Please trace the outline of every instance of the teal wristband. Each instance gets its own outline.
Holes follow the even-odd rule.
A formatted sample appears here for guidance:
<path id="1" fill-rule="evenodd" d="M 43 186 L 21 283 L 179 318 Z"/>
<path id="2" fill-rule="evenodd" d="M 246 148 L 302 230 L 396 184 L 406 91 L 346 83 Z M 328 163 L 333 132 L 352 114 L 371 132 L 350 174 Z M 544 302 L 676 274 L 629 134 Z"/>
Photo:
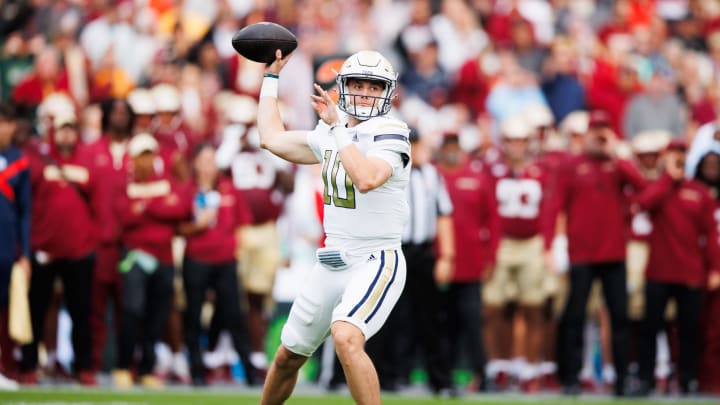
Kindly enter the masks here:
<path id="1" fill-rule="evenodd" d="M 275 78 L 275 79 L 279 79 L 279 75 L 268 73 L 266 73 L 265 72 L 264 77 Z"/>

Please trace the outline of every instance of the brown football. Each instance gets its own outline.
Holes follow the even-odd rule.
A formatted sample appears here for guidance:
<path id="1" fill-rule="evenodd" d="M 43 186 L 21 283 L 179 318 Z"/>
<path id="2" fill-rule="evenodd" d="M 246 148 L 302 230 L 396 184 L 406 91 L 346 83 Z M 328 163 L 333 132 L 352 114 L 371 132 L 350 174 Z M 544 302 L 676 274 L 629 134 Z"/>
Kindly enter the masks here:
<path id="1" fill-rule="evenodd" d="M 270 22 L 259 22 L 245 27 L 236 32 L 232 39 L 232 46 L 239 54 L 250 60 L 263 63 L 272 63 L 275 59 L 275 52 L 278 48 L 282 51 L 283 57 L 295 50 L 297 46 L 297 39 L 295 35 L 286 28 L 278 24 Z"/>

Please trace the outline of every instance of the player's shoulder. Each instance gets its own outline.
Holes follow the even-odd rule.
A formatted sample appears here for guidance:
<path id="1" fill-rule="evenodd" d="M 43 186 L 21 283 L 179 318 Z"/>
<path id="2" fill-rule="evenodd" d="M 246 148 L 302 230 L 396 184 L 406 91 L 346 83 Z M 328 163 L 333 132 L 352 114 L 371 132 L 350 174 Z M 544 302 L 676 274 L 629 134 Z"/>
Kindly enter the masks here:
<path id="1" fill-rule="evenodd" d="M 407 124 L 403 121 L 395 117 L 385 115 L 387 116 L 381 116 L 375 117 L 367 121 L 368 127 L 376 134 L 382 135 L 383 134 L 395 134 L 403 136 L 406 139 L 408 139 L 410 130 Z"/>

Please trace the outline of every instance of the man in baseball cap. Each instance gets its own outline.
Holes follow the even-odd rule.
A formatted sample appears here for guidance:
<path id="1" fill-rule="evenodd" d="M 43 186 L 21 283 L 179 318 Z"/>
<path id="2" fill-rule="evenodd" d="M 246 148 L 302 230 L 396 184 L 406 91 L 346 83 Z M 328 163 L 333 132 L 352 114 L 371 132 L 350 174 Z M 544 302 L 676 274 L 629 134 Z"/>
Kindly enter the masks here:
<path id="1" fill-rule="evenodd" d="M 128 153 L 132 161 L 129 179 L 117 190 L 115 208 L 115 215 L 121 219 L 121 242 L 126 250 L 118 266 L 122 278 L 123 292 L 118 339 L 117 369 L 113 371 L 113 380 L 117 389 L 130 388 L 134 382 L 131 372 L 136 345 L 140 344 L 143 352 L 137 368 L 137 380 L 147 388 L 160 388 L 164 383 L 152 374 L 156 361 L 153 350 L 154 343 L 162 340 L 169 314 L 173 289 L 173 273 L 172 239 L 181 220 L 187 217 L 188 213 L 181 201 L 177 185 L 165 172 L 154 170 L 159 146 L 155 138 L 145 132 L 134 136 L 128 143 Z M 138 339 L 142 330 L 142 338 Z"/>
<path id="2" fill-rule="evenodd" d="M 634 200 L 632 212 L 643 210 L 649 212 L 653 227 L 648 239 L 650 245 L 648 262 L 645 271 L 645 308 L 639 346 L 639 391 L 633 394 L 648 395 L 655 385 L 656 337 L 663 326 L 666 307 L 670 298 L 674 298 L 678 308 L 677 319 L 679 338 L 679 354 L 678 367 L 681 392 L 686 395 L 698 393 L 697 371 L 699 359 L 701 303 L 705 289 L 712 291 L 720 288 L 720 254 L 717 243 L 704 243 L 700 241 L 716 241 L 718 236 L 714 218 L 715 204 L 707 188 L 694 180 L 686 179 L 684 170 L 687 146 L 682 139 L 675 139 L 669 143 L 662 155 L 664 173 Z"/>
<path id="3" fill-rule="evenodd" d="M 136 158 L 140 156 L 145 153 L 156 153 L 159 147 L 157 142 L 155 138 L 151 135 L 147 133 L 141 133 L 134 136 L 130 141 L 128 145 L 128 153 L 131 158 Z"/>

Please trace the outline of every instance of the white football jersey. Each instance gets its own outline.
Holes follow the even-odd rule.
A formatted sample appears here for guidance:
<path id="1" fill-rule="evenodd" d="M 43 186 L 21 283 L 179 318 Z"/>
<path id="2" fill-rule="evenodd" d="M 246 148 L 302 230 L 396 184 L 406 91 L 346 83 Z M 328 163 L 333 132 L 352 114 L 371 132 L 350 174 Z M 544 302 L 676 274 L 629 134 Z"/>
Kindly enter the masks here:
<path id="1" fill-rule="evenodd" d="M 353 184 L 343 166 L 334 140 L 329 131 L 329 126 L 320 120 L 315 129 L 308 134 L 308 143 L 322 165 L 322 178 L 324 186 L 324 228 L 327 236 L 326 246 L 342 248 L 353 254 L 360 254 L 379 250 L 400 248 L 402 231 L 408 219 L 409 212 L 405 190 L 408 184 L 410 169 L 410 158 L 409 129 L 405 123 L 392 117 L 381 116 L 372 118 L 347 130 L 355 145 L 363 155 L 378 157 L 388 162 L 393 169 L 393 173 L 383 185 L 366 193 L 361 193 Z"/>

